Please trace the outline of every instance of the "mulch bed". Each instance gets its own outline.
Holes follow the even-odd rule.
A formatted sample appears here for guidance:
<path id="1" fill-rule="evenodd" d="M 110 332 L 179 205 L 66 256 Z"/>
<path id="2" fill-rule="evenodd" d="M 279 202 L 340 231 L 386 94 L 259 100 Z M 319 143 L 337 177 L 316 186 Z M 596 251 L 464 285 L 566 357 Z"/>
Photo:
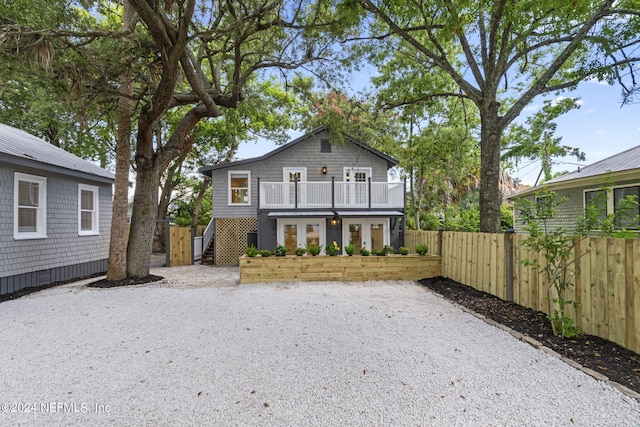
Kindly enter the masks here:
<path id="1" fill-rule="evenodd" d="M 90 283 L 86 285 L 87 287 L 100 288 L 110 288 L 124 286 L 128 286 L 151 283 L 164 279 L 163 277 L 155 275 L 149 275 L 144 277 L 138 278 L 127 278 L 122 280 L 116 281 L 103 279 Z"/>
<path id="2" fill-rule="evenodd" d="M 606 376 L 611 380 L 625 386 L 634 391 L 640 393 L 640 355 L 610 341 L 594 336 L 586 334 L 570 339 L 553 336 L 551 324 L 546 314 L 509 302 L 500 299 L 492 295 L 443 277 L 429 279 L 423 279 L 419 283 L 439 294 L 473 311 L 534 339 L 563 356 Z"/>

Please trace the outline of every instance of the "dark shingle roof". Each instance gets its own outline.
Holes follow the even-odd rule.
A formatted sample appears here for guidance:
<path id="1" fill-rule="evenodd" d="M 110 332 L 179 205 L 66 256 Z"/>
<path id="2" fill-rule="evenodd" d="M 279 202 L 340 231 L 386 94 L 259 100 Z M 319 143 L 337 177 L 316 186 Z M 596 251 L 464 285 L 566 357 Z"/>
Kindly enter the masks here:
<path id="1" fill-rule="evenodd" d="M 89 175 L 96 177 L 101 181 L 114 181 L 114 174 L 95 165 L 24 131 L 0 123 L 0 160 L 11 163 L 43 169 L 74 176 Z"/>

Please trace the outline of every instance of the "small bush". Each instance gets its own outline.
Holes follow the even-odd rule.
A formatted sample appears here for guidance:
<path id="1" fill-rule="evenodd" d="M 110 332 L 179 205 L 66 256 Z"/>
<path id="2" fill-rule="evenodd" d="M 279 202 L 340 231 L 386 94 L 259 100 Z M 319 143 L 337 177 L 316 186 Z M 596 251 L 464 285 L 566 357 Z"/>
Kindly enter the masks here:
<path id="1" fill-rule="evenodd" d="M 417 254 L 423 256 L 427 253 L 428 249 L 427 245 L 425 244 L 419 244 L 418 246 L 417 244 L 415 249 Z"/>
<path id="2" fill-rule="evenodd" d="M 360 255 L 363 256 L 368 256 L 370 255 L 370 251 L 365 248 L 362 248 L 360 251 Z"/>
<path id="3" fill-rule="evenodd" d="M 320 252 L 322 248 L 322 246 L 316 245 L 309 245 L 307 249 L 307 251 L 310 255 L 315 256 L 317 256 Z"/>
<path id="4" fill-rule="evenodd" d="M 325 253 L 330 256 L 337 256 L 340 250 L 340 247 L 338 246 L 336 241 L 333 241 L 332 244 L 326 245 L 325 248 Z"/>
<path id="5" fill-rule="evenodd" d="M 271 256 L 271 252 L 272 251 L 264 249 L 266 250 L 261 250 L 257 253 L 263 257 L 267 257 Z"/>
<path id="6" fill-rule="evenodd" d="M 278 243 L 275 244 L 277 245 L 274 251 L 274 254 L 281 257 L 286 255 L 288 251 L 288 249 Z"/>
<path id="7" fill-rule="evenodd" d="M 303 256 L 308 251 L 304 248 L 296 248 L 295 250 L 295 254 L 298 256 Z"/>
<path id="8" fill-rule="evenodd" d="M 399 253 L 402 255 L 408 255 L 409 253 L 409 249 L 406 247 L 400 247 L 399 249 Z"/>
<path id="9" fill-rule="evenodd" d="M 352 256 L 353 255 L 355 251 L 355 247 L 353 245 L 349 244 L 350 245 L 346 245 L 344 248 L 345 251 L 348 256 Z"/>
<path id="10" fill-rule="evenodd" d="M 254 245 L 249 245 L 251 246 L 247 246 L 245 250 L 245 254 L 249 257 L 255 257 L 258 253 L 258 251 Z"/>

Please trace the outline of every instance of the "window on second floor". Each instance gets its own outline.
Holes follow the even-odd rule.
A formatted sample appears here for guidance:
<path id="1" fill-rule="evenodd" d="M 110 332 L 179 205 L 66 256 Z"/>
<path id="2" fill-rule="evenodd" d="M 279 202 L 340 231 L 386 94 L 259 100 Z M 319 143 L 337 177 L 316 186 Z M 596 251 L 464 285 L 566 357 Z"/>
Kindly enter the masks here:
<path id="1" fill-rule="evenodd" d="M 99 234 L 98 213 L 98 196 L 99 192 L 98 187 L 82 184 L 78 184 L 78 235 L 94 235 Z"/>
<path id="2" fill-rule="evenodd" d="M 250 205 L 250 171 L 229 171 L 228 175 L 229 189 L 229 194 L 228 201 L 229 205 L 243 205 L 247 206 Z"/>
<path id="3" fill-rule="evenodd" d="M 46 201 L 47 179 L 44 177 L 29 175 L 16 172 L 14 175 L 14 239 L 29 239 L 46 238 Z"/>

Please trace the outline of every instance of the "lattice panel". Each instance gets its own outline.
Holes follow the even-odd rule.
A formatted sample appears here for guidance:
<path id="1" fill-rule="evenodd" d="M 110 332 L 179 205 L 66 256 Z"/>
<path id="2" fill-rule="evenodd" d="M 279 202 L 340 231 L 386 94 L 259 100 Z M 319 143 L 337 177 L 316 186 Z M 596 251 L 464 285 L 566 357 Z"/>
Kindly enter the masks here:
<path id="1" fill-rule="evenodd" d="M 215 265 L 238 265 L 238 257 L 244 253 L 247 241 L 247 233 L 257 229 L 257 218 L 216 218 L 215 239 L 216 250 Z"/>

